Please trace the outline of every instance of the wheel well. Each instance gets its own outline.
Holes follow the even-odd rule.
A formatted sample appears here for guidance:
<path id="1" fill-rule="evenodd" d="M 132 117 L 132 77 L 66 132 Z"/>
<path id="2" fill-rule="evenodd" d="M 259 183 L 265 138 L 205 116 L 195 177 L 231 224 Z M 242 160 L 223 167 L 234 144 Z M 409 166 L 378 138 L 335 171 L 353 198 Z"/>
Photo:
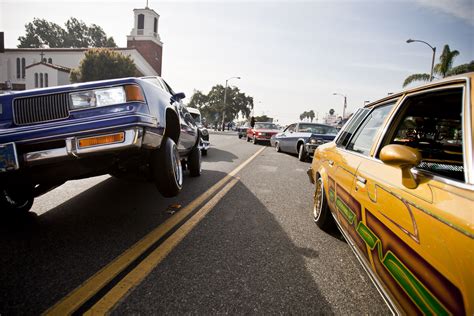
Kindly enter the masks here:
<path id="1" fill-rule="evenodd" d="M 300 140 L 301 141 L 298 141 L 297 146 L 297 150 L 299 153 L 300 146 L 303 145 L 304 145 L 304 141 Z"/>
<path id="2" fill-rule="evenodd" d="M 167 137 L 171 138 L 177 145 L 179 140 L 180 132 L 180 125 L 178 117 L 175 111 L 169 108 L 166 111 L 166 126 L 164 135 Z"/>

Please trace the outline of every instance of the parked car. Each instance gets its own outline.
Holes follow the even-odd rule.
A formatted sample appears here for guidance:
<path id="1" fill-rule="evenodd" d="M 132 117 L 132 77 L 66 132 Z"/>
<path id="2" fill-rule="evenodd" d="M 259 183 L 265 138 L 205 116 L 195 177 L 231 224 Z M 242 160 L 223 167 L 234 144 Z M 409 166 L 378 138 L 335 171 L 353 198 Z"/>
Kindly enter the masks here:
<path id="1" fill-rule="evenodd" d="M 335 137 L 338 131 L 336 128 L 328 125 L 316 123 L 302 122 L 291 124 L 282 132 L 275 135 L 275 147 L 277 152 L 289 152 L 287 153 L 298 154 L 299 161 L 306 161 L 309 156 L 313 155 L 314 150 L 320 145 L 332 141 Z"/>
<path id="2" fill-rule="evenodd" d="M 0 96 L 0 211 L 29 211 L 35 197 L 69 180 L 110 173 L 119 176 L 130 173 L 140 174 L 155 182 L 158 189 L 165 197 L 176 196 L 181 191 L 183 181 L 182 162 L 186 164 L 192 176 L 199 176 L 201 172 L 201 152 L 199 148 L 199 131 L 194 121 L 181 100 L 185 97 L 184 93 L 175 93 L 161 77 L 117 79 L 31 90 Z"/>
<path id="3" fill-rule="evenodd" d="M 317 226 L 327 230 L 336 223 L 359 259 L 392 309 L 399 314 L 474 315 L 474 232 L 473 99 L 474 72 L 434 82 L 384 98 L 357 111 L 344 127 L 333 142 L 319 146 L 315 152 L 312 165 L 308 172 L 311 182 L 315 184 L 313 216 Z"/>
<path id="4" fill-rule="evenodd" d="M 243 137 L 245 138 L 247 135 L 247 131 L 249 127 L 250 129 L 250 126 L 248 125 L 245 125 L 237 127 L 238 138 L 241 139 Z"/>
<path id="5" fill-rule="evenodd" d="M 209 138 L 209 132 L 207 128 L 203 125 L 200 110 L 196 108 L 189 107 L 187 108 L 197 125 L 199 129 L 200 135 L 201 141 L 200 139 L 200 144 L 202 155 L 206 156 L 210 145 Z"/>
<path id="6" fill-rule="evenodd" d="M 254 126 L 247 129 L 247 142 L 252 141 L 253 144 L 257 144 L 260 142 L 269 142 L 271 137 L 279 131 L 277 126 L 275 124 L 268 122 L 256 122 Z"/>

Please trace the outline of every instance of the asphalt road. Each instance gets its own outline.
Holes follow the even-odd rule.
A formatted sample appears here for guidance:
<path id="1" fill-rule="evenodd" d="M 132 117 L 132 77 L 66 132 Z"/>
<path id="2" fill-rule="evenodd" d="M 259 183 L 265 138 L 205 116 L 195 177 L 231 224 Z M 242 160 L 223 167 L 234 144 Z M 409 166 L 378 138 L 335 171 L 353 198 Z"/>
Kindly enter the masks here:
<path id="1" fill-rule="evenodd" d="M 388 309 L 348 246 L 338 234 L 330 235 L 319 230 L 311 218 L 313 188 L 306 174 L 309 163 L 299 162 L 295 156 L 275 152 L 270 146 L 256 145 L 238 139 L 236 134 L 211 134 L 212 146 L 203 161 L 203 175 L 195 179 L 185 175 L 183 191 L 177 198 L 163 199 L 152 184 L 138 181 L 125 181 L 105 176 L 70 182 L 36 199 L 30 217 L 0 222 L 0 315 L 21 314 L 41 314 L 78 288 L 84 288 L 85 282 L 149 234 L 193 205 L 198 205 L 178 226 L 154 243 L 124 270 L 82 304 L 76 313 L 86 312 L 113 289 L 119 287 L 128 274 L 134 272 L 168 241 L 193 219 L 204 203 L 192 203 L 264 146 L 264 150 L 235 175 L 238 180 L 226 193 L 220 187 L 221 196 L 196 225 L 179 238 L 179 242 L 155 265 L 123 296 L 119 297 L 110 312 L 117 315 L 132 314 L 390 314 Z"/>

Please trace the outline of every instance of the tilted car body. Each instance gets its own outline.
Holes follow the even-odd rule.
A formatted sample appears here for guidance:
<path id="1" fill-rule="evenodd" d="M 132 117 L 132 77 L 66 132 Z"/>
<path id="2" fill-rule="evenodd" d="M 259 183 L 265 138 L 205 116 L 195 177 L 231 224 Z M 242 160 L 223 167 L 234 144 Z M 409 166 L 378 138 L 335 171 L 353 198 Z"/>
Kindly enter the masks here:
<path id="1" fill-rule="evenodd" d="M 314 150 L 320 145 L 333 140 L 337 134 L 338 130 L 334 127 L 324 124 L 304 122 L 290 124 L 290 125 L 285 128 L 283 132 L 276 134 L 275 139 L 275 146 L 276 150 L 290 153 L 297 154 L 300 161 L 306 161 L 308 157 L 313 155 Z"/>
<path id="2" fill-rule="evenodd" d="M 271 137 L 279 132 L 279 130 L 275 123 L 267 122 L 255 122 L 254 126 L 247 129 L 247 141 L 252 141 L 253 144 L 257 144 L 260 142 L 270 142 Z"/>
<path id="3" fill-rule="evenodd" d="M 188 107 L 188 110 L 195 121 L 197 126 L 198 126 L 200 133 L 200 137 L 201 139 L 200 144 L 202 155 L 207 155 L 208 149 L 210 145 L 209 138 L 209 132 L 207 128 L 203 125 L 202 120 L 201 114 L 199 109 Z"/>
<path id="4" fill-rule="evenodd" d="M 369 105 L 357 111 L 343 128 L 335 140 L 316 149 L 312 165 L 308 173 L 316 188 L 313 214 L 316 222 L 322 229 L 330 229 L 334 219 L 341 231 L 380 291 L 394 311 L 407 314 L 474 315 L 474 180 L 473 157 L 473 125 L 474 117 L 472 105 L 474 73 L 446 79 L 393 95 Z"/>
<path id="5" fill-rule="evenodd" d="M 201 154 L 198 149 L 199 131 L 191 116 L 182 103 L 183 93 L 175 94 L 166 82 L 158 77 L 146 78 L 130 78 L 110 80 L 31 90 L 0 96 L 0 210 L 26 210 L 30 208 L 34 197 L 69 180 L 109 173 L 120 176 L 130 173 L 138 173 L 154 181 L 162 194 L 166 196 L 174 196 L 180 192 L 182 184 L 182 161 L 186 162 L 191 175 L 200 175 Z"/>

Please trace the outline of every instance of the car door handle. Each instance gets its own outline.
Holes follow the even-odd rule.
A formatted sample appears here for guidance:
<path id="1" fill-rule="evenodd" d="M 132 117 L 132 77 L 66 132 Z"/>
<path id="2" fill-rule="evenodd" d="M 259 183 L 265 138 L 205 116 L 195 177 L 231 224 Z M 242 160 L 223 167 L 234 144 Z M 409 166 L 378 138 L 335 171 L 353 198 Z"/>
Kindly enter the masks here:
<path id="1" fill-rule="evenodd" d="M 356 176 L 358 177 L 356 178 L 358 183 L 360 183 L 364 185 L 367 183 L 367 180 L 364 178 L 360 176 Z"/>
<path id="2" fill-rule="evenodd" d="M 334 161 L 330 160 L 329 159 L 328 163 L 331 167 L 332 166 L 334 165 Z"/>

